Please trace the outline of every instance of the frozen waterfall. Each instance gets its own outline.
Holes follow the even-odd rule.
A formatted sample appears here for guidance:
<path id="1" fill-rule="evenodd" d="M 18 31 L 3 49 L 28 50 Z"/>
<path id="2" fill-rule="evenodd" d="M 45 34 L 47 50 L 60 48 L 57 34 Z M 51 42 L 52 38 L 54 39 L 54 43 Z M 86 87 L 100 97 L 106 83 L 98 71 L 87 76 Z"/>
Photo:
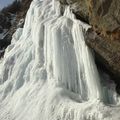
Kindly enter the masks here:
<path id="1" fill-rule="evenodd" d="M 86 46 L 85 41 L 85 32 L 90 26 L 76 19 L 74 15 L 71 11 L 69 6 L 65 6 L 65 10 L 63 16 L 61 13 L 61 6 L 59 2 L 54 0 L 33 0 L 27 14 L 25 22 L 24 29 L 20 28 L 14 33 L 11 44 L 6 50 L 4 58 L 0 62 L 0 120 L 120 120 L 120 115 L 117 114 L 120 110 L 119 103 L 119 98 L 115 92 L 114 89 L 110 89 L 102 84 L 99 74 L 97 70 L 91 50 Z"/>

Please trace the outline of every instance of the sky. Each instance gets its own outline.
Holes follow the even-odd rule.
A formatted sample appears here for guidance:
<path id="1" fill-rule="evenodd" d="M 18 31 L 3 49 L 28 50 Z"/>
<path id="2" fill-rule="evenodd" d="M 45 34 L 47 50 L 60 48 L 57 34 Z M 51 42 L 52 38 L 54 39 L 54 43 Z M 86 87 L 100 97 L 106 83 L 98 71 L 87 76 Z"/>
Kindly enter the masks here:
<path id="1" fill-rule="evenodd" d="M 1 9 L 6 6 L 13 2 L 15 0 L 0 0 L 0 9 Z"/>

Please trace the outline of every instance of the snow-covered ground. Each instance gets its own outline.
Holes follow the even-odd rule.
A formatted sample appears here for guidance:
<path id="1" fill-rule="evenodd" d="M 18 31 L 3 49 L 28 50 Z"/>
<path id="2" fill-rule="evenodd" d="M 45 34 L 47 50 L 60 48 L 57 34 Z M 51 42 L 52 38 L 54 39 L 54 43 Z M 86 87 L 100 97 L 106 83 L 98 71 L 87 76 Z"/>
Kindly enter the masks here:
<path id="1" fill-rule="evenodd" d="M 90 49 L 86 45 L 84 39 L 85 32 L 90 26 L 82 22 L 77 20 L 71 12 L 69 7 L 66 6 L 65 10 L 64 15 L 61 15 L 60 10 L 61 7 L 58 1 L 53 0 L 33 0 L 27 15 L 25 22 L 24 28 L 19 28 L 13 36 L 12 43 L 6 50 L 5 56 L 0 63 L 0 120 L 120 120 L 120 114 L 119 116 L 120 107 L 119 98 L 116 93 L 114 89 L 108 86 L 101 84 L 101 81 Z"/>

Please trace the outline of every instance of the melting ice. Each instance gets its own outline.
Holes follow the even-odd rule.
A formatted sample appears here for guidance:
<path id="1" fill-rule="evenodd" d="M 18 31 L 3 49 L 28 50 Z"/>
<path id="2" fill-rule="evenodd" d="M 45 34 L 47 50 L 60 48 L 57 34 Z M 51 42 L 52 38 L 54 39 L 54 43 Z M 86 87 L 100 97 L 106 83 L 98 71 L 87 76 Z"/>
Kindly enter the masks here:
<path id="1" fill-rule="evenodd" d="M 26 17 L 24 28 L 20 28 L 15 32 L 13 36 L 11 45 L 6 49 L 5 56 L 0 62 L 0 120 L 120 120 L 120 115 L 118 115 L 119 110 L 120 112 L 119 101 L 117 95 L 114 90 L 109 90 L 107 87 L 103 86 L 98 73 L 91 50 L 86 46 L 85 41 L 85 32 L 90 26 L 82 22 L 77 20 L 71 12 L 69 7 L 65 7 L 64 15 L 61 14 L 61 7 L 58 1 L 44 0 L 46 1 L 38 0 L 33 0 Z"/>

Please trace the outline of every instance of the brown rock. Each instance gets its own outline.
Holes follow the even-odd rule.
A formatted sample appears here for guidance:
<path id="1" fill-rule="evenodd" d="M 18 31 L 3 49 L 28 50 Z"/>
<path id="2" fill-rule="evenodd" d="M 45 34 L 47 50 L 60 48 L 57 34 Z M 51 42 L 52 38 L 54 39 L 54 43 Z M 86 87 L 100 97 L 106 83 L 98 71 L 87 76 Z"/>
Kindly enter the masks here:
<path id="1" fill-rule="evenodd" d="M 120 78 L 120 42 L 118 41 L 110 41 L 106 38 L 101 35 L 102 36 L 97 35 L 97 33 L 96 33 L 92 30 L 88 30 L 86 36 L 87 36 L 86 38 L 86 42 L 89 47 L 93 49 L 94 49 L 97 63 L 103 66 L 102 67 L 102 68 L 108 70 L 106 71 L 110 73 L 112 78 L 117 81 L 115 82 L 118 83 L 120 86 L 120 80 L 119 82 Z"/>
<path id="2" fill-rule="evenodd" d="M 89 30 L 87 33 L 88 37 L 86 42 L 90 48 L 91 47 L 95 52 L 96 54 L 97 63 L 99 63 L 107 70 L 116 81 L 120 88 L 120 0 L 60 0 L 62 4 L 69 4 L 71 7 L 71 9 L 75 14 L 77 18 L 84 21 L 88 23 L 92 26 L 92 30 Z"/>
<path id="3" fill-rule="evenodd" d="M 92 25 L 95 31 L 102 34 L 106 36 L 112 40 L 120 40 L 120 0 L 60 0 L 62 4 L 69 4 L 74 13 L 85 21 L 86 21 Z"/>

